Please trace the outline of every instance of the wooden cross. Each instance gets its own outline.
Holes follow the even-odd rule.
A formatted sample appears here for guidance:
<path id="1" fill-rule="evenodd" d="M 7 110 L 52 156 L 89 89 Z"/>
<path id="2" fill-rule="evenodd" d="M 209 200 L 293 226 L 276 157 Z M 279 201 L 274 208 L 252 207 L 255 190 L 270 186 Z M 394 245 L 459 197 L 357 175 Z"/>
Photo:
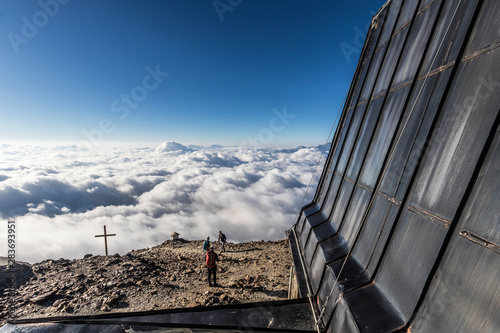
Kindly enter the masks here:
<path id="1" fill-rule="evenodd" d="M 107 238 L 107 237 L 112 236 L 116 236 L 116 234 L 107 234 L 106 231 L 106 227 L 104 224 L 104 234 L 102 235 L 95 235 L 95 237 L 104 237 L 105 241 L 105 248 L 106 256 L 108 256 Z"/>

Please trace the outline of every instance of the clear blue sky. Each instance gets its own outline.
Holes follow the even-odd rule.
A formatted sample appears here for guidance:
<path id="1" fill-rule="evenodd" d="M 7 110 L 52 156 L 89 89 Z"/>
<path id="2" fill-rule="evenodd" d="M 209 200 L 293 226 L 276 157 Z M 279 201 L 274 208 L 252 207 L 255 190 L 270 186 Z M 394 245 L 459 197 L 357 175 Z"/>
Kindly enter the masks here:
<path id="1" fill-rule="evenodd" d="M 122 141 L 151 143 L 171 140 L 187 144 L 213 144 L 236 145 L 258 136 L 269 145 L 304 145 L 324 143 L 341 105 L 355 69 L 368 23 L 373 15 L 386 1 L 280 0 L 175 0 L 138 1 L 124 0 L 48 0 L 34 1 L 2 0 L 0 6 L 0 142 L 25 140 L 73 143 L 89 140 L 108 142 Z M 282 113 L 285 106 L 287 113 L 296 116 L 283 122 L 272 110 L 277 109 Z M 347 56 L 341 45 L 350 47 L 351 54 Z"/>

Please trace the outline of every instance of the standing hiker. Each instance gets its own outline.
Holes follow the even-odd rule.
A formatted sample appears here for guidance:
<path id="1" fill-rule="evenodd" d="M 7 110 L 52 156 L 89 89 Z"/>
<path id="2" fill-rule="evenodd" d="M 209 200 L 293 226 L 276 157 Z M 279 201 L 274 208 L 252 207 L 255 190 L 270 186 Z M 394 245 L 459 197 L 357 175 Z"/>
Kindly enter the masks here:
<path id="1" fill-rule="evenodd" d="M 209 250 L 210 246 L 210 237 L 206 237 L 208 238 L 203 242 L 203 247 L 202 245 L 203 250 L 205 253 Z"/>
<path id="2" fill-rule="evenodd" d="M 222 233 L 222 231 L 219 231 L 218 241 L 220 250 L 221 252 L 225 252 L 226 237 L 225 234 Z"/>
<path id="3" fill-rule="evenodd" d="M 205 264 L 207 268 L 209 286 L 218 286 L 216 280 L 216 274 L 217 266 L 216 261 L 219 261 L 218 257 L 214 250 L 213 246 L 208 249 L 208 250 L 206 254 L 206 259 Z M 211 277 L 213 274 L 213 285 L 211 282 Z"/>

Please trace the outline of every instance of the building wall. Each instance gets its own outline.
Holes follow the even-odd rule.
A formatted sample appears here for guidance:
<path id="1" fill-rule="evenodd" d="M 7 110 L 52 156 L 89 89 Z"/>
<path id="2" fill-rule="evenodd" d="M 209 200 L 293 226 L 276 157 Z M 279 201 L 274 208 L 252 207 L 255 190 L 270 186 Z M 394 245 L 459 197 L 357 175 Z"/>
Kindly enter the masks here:
<path id="1" fill-rule="evenodd" d="M 392 0 L 376 16 L 369 31 L 339 126 L 313 202 L 304 207 L 291 235 L 297 244 L 293 249 L 303 268 L 309 295 L 314 295 L 323 329 L 331 331 L 389 332 L 401 329 L 416 332 L 499 332 L 500 325 L 500 285 L 497 281 L 500 271 L 500 182 L 499 176 L 500 154 L 498 130 L 500 102 L 500 2 L 493 0 Z"/>

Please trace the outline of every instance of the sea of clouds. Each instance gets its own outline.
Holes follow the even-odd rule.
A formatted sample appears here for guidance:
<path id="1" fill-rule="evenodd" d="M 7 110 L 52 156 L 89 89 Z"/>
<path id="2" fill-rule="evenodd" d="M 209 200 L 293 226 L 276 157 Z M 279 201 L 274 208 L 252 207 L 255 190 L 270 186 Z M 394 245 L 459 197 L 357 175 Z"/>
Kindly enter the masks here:
<path id="1" fill-rule="evenodd" d="M 318 147 L 304 147 L 283 150 L 230 148 L 193 149 L 171 141 L 154 148 L 107 148 L 91 151 L 83 151 L 74 146 L 41 147 L 0 145 L 0 214 L 4 226 L 0 231 L 3 256 L 7 254 L 7 220 L 16 220 L 16 255 L 18 260 L 37 262 L 49 258 L 78 258 L 88 253 L 104 254 L 104 240 L 93 236 L 103 233 L 104 224 L 108 233 L 116 233 L 108 241 L 109 253 L 124 253 L 136 249 L 155 246 L 170 238 L 171 233 L 176 231 L 185 239 L 203 239 L 209 236 L 215 241 L 221 229 L 232 242 L 256 240 L 275 240 L 285 238 L 285 231 L 295 223 L 300 207 L 311 201 L 327 154 Z"/>

